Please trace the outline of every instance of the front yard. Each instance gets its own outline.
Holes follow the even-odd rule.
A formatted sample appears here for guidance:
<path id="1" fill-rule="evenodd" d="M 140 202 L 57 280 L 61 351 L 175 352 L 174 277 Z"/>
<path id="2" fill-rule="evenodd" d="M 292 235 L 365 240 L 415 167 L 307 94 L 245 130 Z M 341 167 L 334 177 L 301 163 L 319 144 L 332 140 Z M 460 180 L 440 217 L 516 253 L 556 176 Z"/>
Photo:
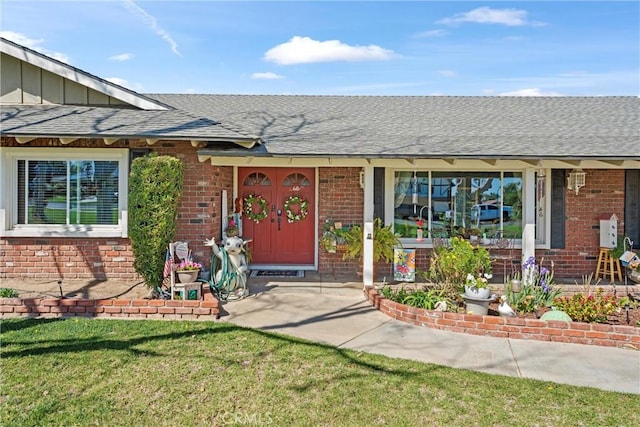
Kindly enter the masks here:
<path id="1" fill-rule="evenodd" d="M 286 336 L 241 328 L 227 323 L 170 321 L 128 321 L 73 318 L 69 319 L 15 319 L 2 321 L 0 424 L 5 426 L 78 425 L 128 426 L 133 425 L 279 425 L 636 425 L 640 424 L 640 403 L 637 396 L 531 380 L 509 378 L 339 349 Z"/>

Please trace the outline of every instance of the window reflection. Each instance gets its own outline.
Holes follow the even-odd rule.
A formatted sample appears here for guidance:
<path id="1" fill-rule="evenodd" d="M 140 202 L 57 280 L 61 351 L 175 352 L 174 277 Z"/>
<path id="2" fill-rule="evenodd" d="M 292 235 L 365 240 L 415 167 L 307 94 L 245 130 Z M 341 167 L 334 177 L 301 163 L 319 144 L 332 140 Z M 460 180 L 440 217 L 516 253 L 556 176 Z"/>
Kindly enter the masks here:
<path id="1" fill-rule="evenodd" d="M 20 224 L 118 224 L 118 205 L 119 165 L 118 161 L 75 160 L 71 161 L 22 160 L 18 161 L 18 198 L 19 204 L 18 215 Z"/>
<path id="2" fill-rule="evenodd" d="M 516 236 L 522 234 L 522 173 L 513 172 L 432 172 L 430 176 L 428 172 L 396 171 L 394 179 L 394 214 L 395 232 L 406 238 L 416 238 L 418 228 L 423 228 L 425 236 L 436 237 L 468 236 L 471 234 L 492 236 L 499 232 L 505 235 Z"/>

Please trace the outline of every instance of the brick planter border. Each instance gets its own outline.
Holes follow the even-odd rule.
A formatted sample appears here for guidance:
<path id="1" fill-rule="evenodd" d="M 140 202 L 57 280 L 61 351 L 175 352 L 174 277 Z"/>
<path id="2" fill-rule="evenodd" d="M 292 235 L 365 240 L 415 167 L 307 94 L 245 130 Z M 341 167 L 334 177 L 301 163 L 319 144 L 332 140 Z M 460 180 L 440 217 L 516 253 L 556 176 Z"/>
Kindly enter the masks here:
<path id="1" fill-rule="evenodd" d="M 111 318 L 148 319 L 192 320 L 212 320 L 220 317 L 220 308 L 219 301 L 209 292 L 204 292 L 204 300 L 171 300 L 149 299 L 103 299 L 55 298 L 0 298 L 0 318 L 18 318 L 22 317 L 39 318 L 90 317 Z"/>
<path id="2" fill-rule="evenodd" d="M 390 300 L 381 295 L 373 288 L 366 288 L 364 292 L 367 299 L 374 307 L 388 316 L 400 321 L 430 328 L 460 333 L 503 338 L 522 339 L 604 346 L 609 347 L 627 347 L 640 348 L 640 328 L 632 326 L 596 324 L 578 322 L 546 321 L 536 319 L 518 318 L 510 318 L 498 316 L 487 316 L 436 311 L 407 306 Z"/>

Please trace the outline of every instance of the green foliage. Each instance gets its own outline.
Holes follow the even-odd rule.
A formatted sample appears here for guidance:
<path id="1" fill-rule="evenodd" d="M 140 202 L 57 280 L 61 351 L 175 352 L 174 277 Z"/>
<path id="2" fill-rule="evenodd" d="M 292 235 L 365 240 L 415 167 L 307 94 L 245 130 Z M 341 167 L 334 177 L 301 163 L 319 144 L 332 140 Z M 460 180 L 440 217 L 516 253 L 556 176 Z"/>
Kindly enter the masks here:
<path id="1" fill-rule="evenodd" d="M 592 323 L 606 323 L 609 316 L 613 314 L 622 307 L 620 303 L 613 295 L 605 295 L 602 288 L 598 288 L 595 295 L 576 294 L 570 297 L 568 296 L 556 298 L 553 303 L 556 308 L 567 313 L 573 321 Z"/>
<path id="2" fill-rule="evenodd" d="M 444 245 L 434 248 L 431 258 L 428 278 L 437 283 L 449 283 L 460 287 L 464 286 L 469 274 L 475 277 L 484 274 L 491 274 L 491 261 L 488 251 L 483 247 L 474 248 L 471 243 L 461 238 L 455 237 L 450 238 L 450 246 Z"/>
<path id="3" fill-rule="evenodd" d="M 409 306 L 432 310 L 438 302 L 442 301 L 446 302 L 449 307 L 450 303 L 444 293 L 443 289 L 423 289 L 407 290 L 403 287 L 397 290 L 392 289 L 391 287 L 387 285 L 380 290 L 381 295 L 392 301 Z"/>
<path id="4" fill-rule="evenodd" d="M 617 236 L 617 244 L 615 248 L 609 249 L 609 256 L 615 259 L 618 259 L 623 255 L 624 251 L 624 242 L 625 236 Z"/>
<path id="5" fill-rule="evenodd" d="M 522 270 L 514 275 L 513 279 L 521 281 L 521 288 L 519 292 L 514 292 L 511 284 L 511 280 L 507 278 L 507 285 L 505 288 L 505 295 L 510 306 L 518 313 L 531 313 L 542 307 L 551 307 L 555 300 L 561 293 L 561 288 L 554 288 L 553 279 L 553 264 L 549 270 L 541 264 L 537 264 L 534 257 L 530 257 L 522 266 Z"/>
<path id="6" fill-rule="evenodd" d="M 18 292 L 11 288 L 0 288 L 0 298 L 16 298 L 19 296 Z"/>
<path id="7" fill-rule="evenodd" d="M 151 287 L 157 287 L 162 283 L 166 249 L 174 237 L 177 229 L 177 217 L 179 202 L 182 194 L 183 178 L 183 164 L 181 160 L 167 156 L 152 156 L 139 157 L 132 161 L 129 185 L 129 233 L 135 258 L 134 263 L 135 270 L 144 278 L 147 285 Z"/>
<path id="8" fill-rule="evenodd" d="M 374 218 L 373 245 L 373 257 L 374 263 L 383 260 L 390 263 L 393 259 L 394 253 L 394 248 L 402 246 L 398 237 L 393 231 L 392 226 L 385 226 L 380 218 Z M 343 234 L 347 248 L 343 256 L 343 260 L 354 259 L 361 259 L 363 255 L 364 244 L 364 237 L 362 227 L 358 225 L 354 225 L 348 231 Z"/>

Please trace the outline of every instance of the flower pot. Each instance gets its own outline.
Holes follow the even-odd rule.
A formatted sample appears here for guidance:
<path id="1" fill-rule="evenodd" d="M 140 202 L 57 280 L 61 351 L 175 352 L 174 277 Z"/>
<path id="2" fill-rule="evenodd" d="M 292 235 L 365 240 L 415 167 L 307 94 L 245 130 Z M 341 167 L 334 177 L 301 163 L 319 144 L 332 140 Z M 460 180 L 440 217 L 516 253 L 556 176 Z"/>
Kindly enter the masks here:
<path id="1" fill-rule="evenodd" d="M 471 299 L 465 299 L 467 313 L 477 315 L 488 315 L 488 309 L 489 301 L 478 301 Z"/>
<path id="2" fill-rule="evenodd" d="M 180 283 L 191 283 L 196 281 L 198 277 L 199 273 L 200 270 L 184 270 L 182 271 L 176 271 L 177 276 Z"/>
<path id="3" fill-rule="evenodd" d="M 636 283 L 640 283 L 640 271 L 635 270 L 631 270 L 633 271 L 630 271 L 628 276 L 630 280 L 631 280 Z"/>
<path id="4" fill-rule="evenodd" d="M 489 288 L 488 287 L 484 288 L 471 287 L 466 285 L 465 286 L 465 295 L 471 298 L 478 299 L 486 299 L 490 298 L 491 292 Z"/>

